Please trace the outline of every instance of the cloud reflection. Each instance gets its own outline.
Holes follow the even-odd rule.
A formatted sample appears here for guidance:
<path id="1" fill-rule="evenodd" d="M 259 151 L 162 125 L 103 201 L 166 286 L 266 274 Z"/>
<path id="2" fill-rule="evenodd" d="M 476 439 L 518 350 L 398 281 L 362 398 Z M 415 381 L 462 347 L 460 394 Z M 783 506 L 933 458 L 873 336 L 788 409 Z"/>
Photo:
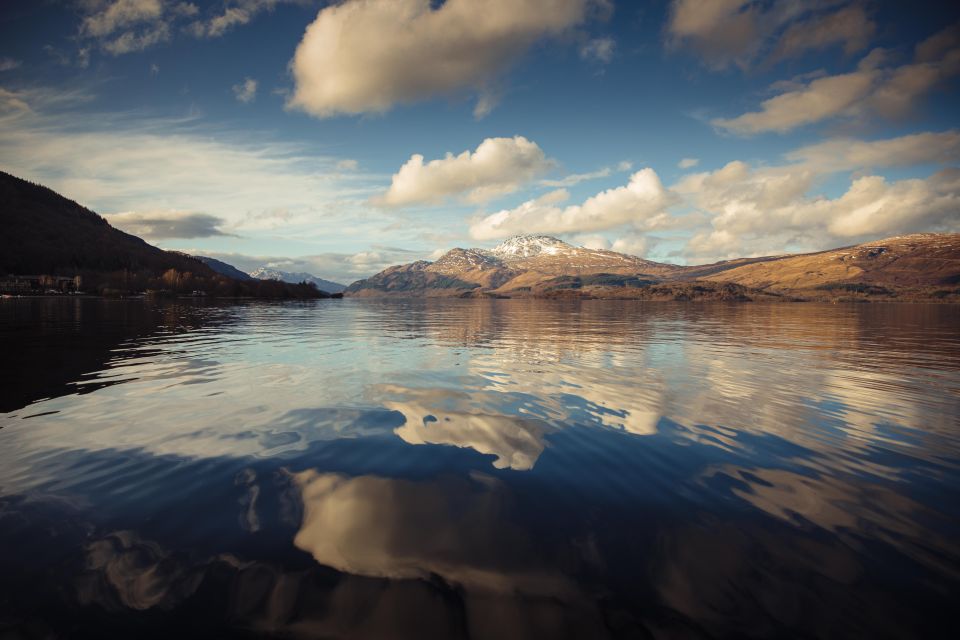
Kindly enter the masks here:
<path id="1" fill-rule="evenodd" d="M 303 524 L 293 540 L 296 546 L 312 554 L 317 562 L 356 575 L 402 579 L 425 578 L 435 573 L 448 582 L 495 593 L 525 593 L 569 598 L 574 592 L 572 584 L 541 558 L 536 545 L 523 529 L 509 521 L 510 498 L 499 481 L 489 478 L 428 482 L 371 476 L 351 477 L 308 470 L 293 475 L 294 482 L 301 492 L 303 503 Z"/>

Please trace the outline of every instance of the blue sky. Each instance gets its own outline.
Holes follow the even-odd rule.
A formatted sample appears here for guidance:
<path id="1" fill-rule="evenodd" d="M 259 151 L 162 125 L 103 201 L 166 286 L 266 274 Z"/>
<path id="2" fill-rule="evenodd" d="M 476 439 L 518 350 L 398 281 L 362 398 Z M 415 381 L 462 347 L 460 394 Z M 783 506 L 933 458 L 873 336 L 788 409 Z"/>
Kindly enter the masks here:
<path id="1" fill-rule="evenodd" d="M 454 246 L 490 246 L 515 233 L 546 233 L 586 246 L 610 248 L 664 261 L 697 263 L 738 256 L 821 249 L 905 232 L 960 230 L 960 140 L 959 132 L 960 6 L 944 3 L 744 1 L 478 0 L 347 0 L 335 3 L 289 0 L 142 0 L 6 1 L 0 16 L 0 169 L 47 185 L 106 216 L 113 223 L 162 247 L 213 255 L 248 270 L 265 264 L 348 282 L 394 264 L 436 255 Z"/>

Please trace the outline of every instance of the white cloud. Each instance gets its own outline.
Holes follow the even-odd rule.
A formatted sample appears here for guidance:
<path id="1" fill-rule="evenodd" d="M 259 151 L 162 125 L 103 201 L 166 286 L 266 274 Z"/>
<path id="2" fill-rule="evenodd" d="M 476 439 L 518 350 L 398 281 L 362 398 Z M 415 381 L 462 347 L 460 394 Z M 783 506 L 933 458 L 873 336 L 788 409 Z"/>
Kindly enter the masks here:
<path id="1" fill-rule="evenodd" d="M 620 162 L 614 167 L 605 167 L 596 171 L 579 174 L 571 174 L 559 179 L 543 179 L 538 183 L 542 186 L 557 188 L 573 186 L 582 182 L 607 177 L 613 174 L 614 171 L 623 172 L 632 170 L 632 162 L 624 160 Z"/>
<path id="2" fill-rule="evenodd" d="M 876 26 L 862 6 L 852 5 L 832 13 L 797 22 L 788 27 L 784 33 L 780 35 L 772 55 L 773 60 L 796 57 L 810 50 L 823 50 L 835 45 L 842 45 L 844 53 L 849 55 L 865 49 L 876 31 Z"/>
<path id="3" fill-rule="evenodd" d="M 101 213 L 166 211 L 199 212 L 222 219 L 224 232 L 248 234 L 258 230 L 280 230 L 300 227 L 317 235 L 334 228 L 344 237 L 365 233 L 357 229 L 383 226 L 360 215 L 371 216 L 362 205 L 381 179 L 357 172 L 346 174 L 336 168 L 341 158 L 317 155 L 303 145 L 274 142 L 255 131 L 199 130 L 191 120 L 140 119 L 128 113 L 82 113 L 77 109 L 89 100 L 88 94 L 65 94 L 41 90 L 15 91 L 0 89 L 0 142 L 6 171 L 45 185 Z"/>
<path id="4" fill-rule="evenodd" d="M 237 101 L 245 104 L 253 101 L 256 96 L 258 85 L 256 80 L 248 77 L 242 82 L 232 86 L 232 90 Z"/>
<path id="5" fill-rule="evenodd" d="M 80 3 L 83 14 L 79 28 L 80 37 L 93 41 L 103 50 L 113 55 L 119 55 L 145 50 L 158 44 L 170 41 L 177 32 L 188 32 L 198 37 L 220 37 L 235 26 L 247 24 L 259 13 L 272 10 L 279 4 L 292 3 L 304 4 L 307 0 L 225 0 L 222 5 L 213 15 L 202 16 L 200 8 L 192 2 L 173 0 L 84 0 Z M 81 48 L 81 62 L 89 57 L 89 47 Z"/>
<path id="6" fill-rule="evenodd" d="M 225 5 L 222 11 L 205 22 L 195 22 L 191 29 L 197 36 L 220 37 L 236 26 L 246 25 L 259 13 L 273 10 L 278 4 L 292 3 L 305 4 L 305 0 L 233 0 Z"/>
<path id="7" fill-rule="evenodd" d="M 545 233 L 556 234 L 601 231 L 630 224 L 642 229 L 652 229 L 669 225 L 672 219 L 664 211 L 675 199 L 663 186 L 653 169 L 645 168 L 633 174 L 627 185 L 598 193 L 579 205 L 559 206 L 569 198 L 569 193 L 562 189 L 548 193 L 534 200 L 528 201 L 513 209 L 499 211 L 474 222 L 470 228 L 470 234 L 474 239 L 483 240 L 502 238 L 521 233 Z"/>
<path id="8" fill-rule="evenodd" d="M 467 202 L 479 203 L 515 191 L 531 180 L 550 169 L 553 165 L 537 144 L 521 136 L 511 138 L 487 138 L 472 152 L 468 150 L 455 156 L 448 152 L 444 158 L 424 162 L 423 155 L 415 154 L 393 175 L 390 188 L 375 201 L 381 204 L 396 206 L 425 203 L 438 203 L 448 196 L 460 196 Z"/>
<path id="9" fill-rule="evenodd" d="M 477 91 L 482 97 L 474 113 L 481 118 L 495 103 L 489 90 L 499 76 L 537 40 L 561 33 L 585 21 L 596 0 L 448 0 L 435 8 L 430 0 L 349 0 L 322 9 L 301 40 L 291 64 L 296 90 L 287 105 L 323 118 L 339 114 L 382 113 L 399 103 L 408 103 L 463 90 Z"/>
<path id="10" fill-rule="evenodd" d="M 0 58 L 0 72 L 12 70 L 18 68 L 22 65 L 21 61 L 8 57 Z"/>
<path id="11" fill-rule="evenodd" d="M 845 53 L 853 53 L 866 47 L 875 30 L 875 25 L 859 4 L 830 1 L 814 3 L 802 3 L 778 0 L 766 4 L 749 0 L 673 0 L 667 27 L 667 43 L 670 48 L 688 47 L 698 54 L 706 65 L 716 69 L 722 69 L 735 65 L 745 69 L 767 55 L 772 62 L 800 55 L 811 50 L 820 50 L 843 44 Z M 847 5 L 834 11 L 837 4 Z"/>
<path id="12" fill-rule="evenodd" d="M 602 250 L 609 250 L 611 243 L 607 238 L 599 234 L 584 234 L 573 237 L 573 241 L 578 245 L 589 249 Z"/>
<path id="13" fill-rule="evenodd" d="M 712 124 L 729 132 L 746 135 L 773 131 L 783 133 L 801 126 L 837 117 L 848 117 L 874 113 L 886 117 L 900 117 L 911 111 L 916 103 L 937 85 L 960 72 L 960 29 L 950 27 L 918 44 L 914 62 L 897 67 L 882 67 L 886 55 L 880 50 L 876 50 L 864 58 L 856 71 L 844 74 L 816 78 L 805 84 L 801 83 L 761 103 L 759 111 L 749 112 L 730 119 L 719 118 L 712 120 Z"/>
<path id="14" fill-rule="evenodd" d="M 146 23 L 158 21 L 164 12 L 164 2 L 160 0 L 114 0 L 107 2 L 93 3 L 97 6 L 94 11 L 83 19 L 81 23 L 81 33 L 87 36 L 96 37 L 106 36 L 126 27 Z"/>
<path id="15" fill-rule="evenodd" d="M 355 171 L 359 168 L 359 164 L 357 160 L 353 159 L 342 159 L 337 162 L 335 166 L 337 170 L 342 171 Z"/>
<path id="16" fill-rule="evenodd" d="M 756 168 L 735 160 L 716 171 L 689 175 L 670 188 L 698 210 L 710 216 L 710 229 L 697 234 L 687 243 L 687 255 L 701 259 L 720 259 L 743 255 L 781 253 L 789 247 L 816 250 L 876 237 L 909 232 L 960 229 L 960 169 L 947 168 L 927 178 L 890 181 L 878 175 L 857 176 L 843 194 L 835 198 L 810 193 L 825 174 L 904 164 L 948 164 L 958 158 L 957 132 L 927 133 L 871 142 L 839 140 L 808 146 L 786 155 L 795 164 Z"/>
<path id="17" fill-rule="evenodd" d="M 682 169 L 687 169 L 695 167 L 699 164 L 699 159 L 695 158 L 684 158 L 679 161 L 677 166 Z"/>
<path id="18" fill-rule="evenodd" d="M 149 211 L 147 212 L 123 212 L 107 216 L 107 220 L 114 226 L 128 233 L 151 240 L 177 238 L 202 238 L 227 235 L 218 228 L 224 222 L 220 218 L 206 214 L 183 211 Z"/>
<path id="19" fill-rule="evenodd" d="M 885 140 L 867 141 L 848 139 L 834 139 L 800 148 L 787 154 L 786 159 L 804 164 L 821 172 L 929 164 L 947 164 L 960 162 L 960 131 L 950 130 L 943 132 L 923 132 Z"/>
<path id="20" fill-rule="evenodd" d="M 716 119 L 710 122 L 715 126 L 737 134 L 752 134 L 771 131 L 783 133 L 803 125 L 817 122 L 844 112 L 865 98 L 873 87 L 875 71 L 859 71 L 852 73 L 816 79 L 801 89 L 780 94 L 763 102 L 760 111 L 747 113 L 731 119 Z"/>
<path id="21" fill-rule="evenodd" d="M 579 52 L 581 58 L 602 63 L 609 63 L 613 58 L 616 42 L 611 38 L 595 38 L 581 46 Z"/>
<path id="22" fill-rule="evenodd" d="M 555 188 L 573 186 L 582 182 L 610 176 L 613 171 L 609 166 L 593 172 L 578 174 L 571 174 L 559 179 L 545 179 L 540 181 L 540 185 Z"/>
<path id="23" fill-rule="evenodd" d="M 420 259 L 436 259 L 439 255 L 428 255 L 424 252 L 410 251 L 389 247 L 376 246 L 367 251 L 353 253 L 331 252 L 300 256 L 250 255 L 193 249 L 187 252 L 196 255 L 203 255 L 223 261 L 249 273 L 257 268 L 264 266 L 290 272 L 305 272 L 321 278 L 348 285 L 356 280 L 368 277 L 390 266 L 411 262 Z"/>
<path id="24" fill-rule="evenodd" d="M 762 209 L 748 197 L 728 202 L 712 220 L 713 230 L 694 236 L 687 245 L 687 254 L 701 258 L 718 259 L 747 254 L 779 253 L 789 244 L 815 250 L 884 236 L 921 231 L 959 231 L 960 225 L 956 213 L 960 207 L 960 169 L 947 169 L 925 179 L 911 179 L 889 181 L 880 176 L 865 176 L 855 180 L 841 197 L 806 196 L 787 201 L 775 208 Z"/>
<path id="25" fill-rule="evenodd" d="M 648 238 L 638 234 L 627 234 L 618 238 L 612 243 L 611 250 L 618 252 L 643 257 L 650 248 L 650 242 Z"/>
<path id="26" fill-rule="evenodd" d="M 96 40 L 102 49 L 114 55 L 118 55 L 143 50 L 170 39 L 174 23 L 179 19 L 196 15 L 198 8 L 194 4 L 187 2 L 175 2 L 168 0 L 91 0 L 85 4 L 86 13 L 81 22 L 79 31 L 82 37 Z"/>

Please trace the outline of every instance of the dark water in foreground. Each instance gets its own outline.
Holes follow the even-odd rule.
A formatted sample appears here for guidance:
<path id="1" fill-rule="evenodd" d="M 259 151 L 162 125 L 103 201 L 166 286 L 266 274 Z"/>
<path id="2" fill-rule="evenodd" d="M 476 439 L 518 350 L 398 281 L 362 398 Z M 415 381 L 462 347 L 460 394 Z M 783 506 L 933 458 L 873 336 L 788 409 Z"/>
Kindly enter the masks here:
<path id="1" fill-rule="evenodd" d="M 527 301 L 322 302 L 236 305 L 25 299 L 0 301 L 0 637 L 143 637 L 247 635 L 372 638 L 947 637 L 953 633 L 960 576 L 960 308 L 947 306 L 721 305 Z"/>

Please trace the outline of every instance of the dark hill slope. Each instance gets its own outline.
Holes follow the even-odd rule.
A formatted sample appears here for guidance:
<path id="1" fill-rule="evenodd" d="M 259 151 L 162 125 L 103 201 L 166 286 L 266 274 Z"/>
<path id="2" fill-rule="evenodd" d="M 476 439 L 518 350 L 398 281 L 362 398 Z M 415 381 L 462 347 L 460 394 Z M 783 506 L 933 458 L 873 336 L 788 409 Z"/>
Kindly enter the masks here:
<path id="1" fill-rule="evenodd" d="M 158 274 L 168 269 L 207 275 L 214 272 L 198 261 L 182 254 L 165 251 L 151 245 L 139 238 L 114 228 L 99 215 L 45 187 L 0 172 L 0 223 L 4 232 L 0 237 L 0 273 L 69 275 L 81 271 L 147 271 Z"/>
<path id="2" fill-rule="evenodd" d="M 201 262 L 220 274 L 241 281 L 253 281 L 255 278 L 233 266 L 217 259 L 205 256 L 191 256 L 195 259 Z"/>
<path id="3" fill-rule="evenodd" d="M 330 297 L 312 286 L 269 281 L 242 281 L 219 274 L 209 266 L 185 254 L 159 249 L 139 238 L 114 228 L 101 216 L 43 186 L 0 172 L 0 276 L 25 275 L 82 276 L 82 288 L 88 292 L 123 294 L 153 289 L 184 293 L 200 290 L 212 295 L 231 297 L 298 298 Z"/>

